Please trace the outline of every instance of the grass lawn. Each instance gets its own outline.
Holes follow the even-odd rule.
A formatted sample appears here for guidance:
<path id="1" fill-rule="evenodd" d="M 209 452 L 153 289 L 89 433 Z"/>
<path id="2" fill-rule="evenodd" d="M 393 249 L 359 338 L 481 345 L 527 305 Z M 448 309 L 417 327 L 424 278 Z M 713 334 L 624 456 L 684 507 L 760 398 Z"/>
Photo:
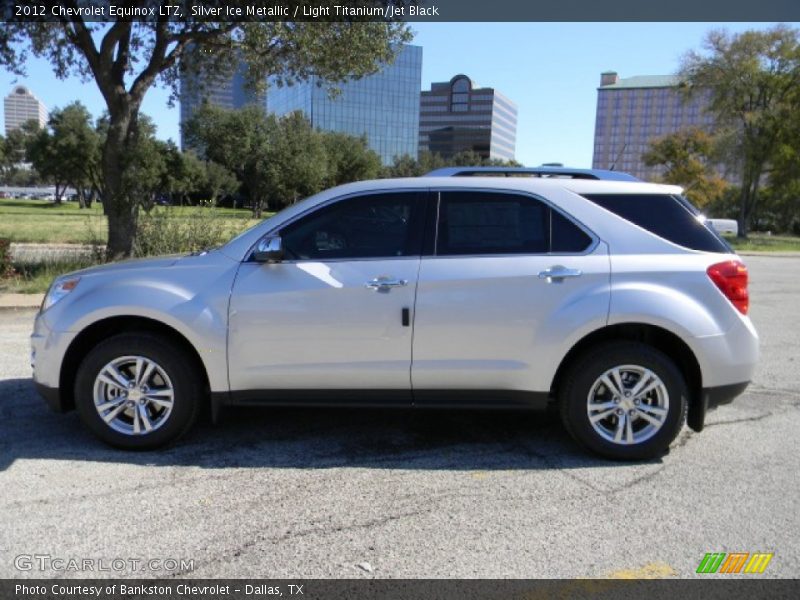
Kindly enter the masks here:
<path id="1" fill-rule="evenodd" d="M 60 205 L 44 200 L 20 200 L 0 199 L 0 238 L 7 238 L 14 242 L 51 243 L 88 243 L 99 240 L 104 243 L 107 237 L 107 224 L 100 204 L 95 204 L 89 209 L 80 209 L 77 202 L 64 202 Z M 251 218 L 251 211 L 243 209 L 217 208 L 214 212 L 231 225 L 231 229 L 242 230 L 257 222 Z M 200 210 L 209 210 L 195 207 L 176 207 L 168 208 L 176 218 L 190 218 Z"/>
<path id="2" fill-rule="evenodd" d="M 91 261 L 72 261 L 34 264 L 17 267 L 17 273 L 12 279 L 0 279 L 0 293 L 42 293 L 46 292 L 51 282 L 58 276 L 73 271 L 91 266 Z"/>
<path id="3" fill-rule="evenodd" d="M 784 235 L 768 235 L 761 233 L 750 233 L 747 239 L 741 239 L 729 236 L 724 237 L 736 251 L 753 251 L 776 252 L 784 252 L 791 251 L 800 252 L 800 237 Z"/>
<path id="4" fill-rule="evenodd" d="M 96 204 L 89 209 L 80 209 L 76 202 L 65 202 L 59 205 L 45 200 L 22 200 L 0 199 L 0 238 L 7 238 L 13 242 L 36 243 L 75 243 L 80 244 L 99 243 L 104 244 L 107 238 L 107 223 L 102 211 L 102 205 Z M 10 279 L 0 280 L 0 293 L 44 293 L 54 278 L 61 274 L 90 266 L 93 262 L 89 259 L 79 260 L 67 259 L 62 261 L 51 261 L 30 265 L 15 265 L 17 275 Z M 219 219 L 223 221 L 225 228 L 235 233 L 244 230 L 257 222 L 246 209 L 183 207 L 167 207 L 173 219 L 191 219 L 207 210 L 213 210 Z M 166 210 L 160 207 L 155 210 Z"/>

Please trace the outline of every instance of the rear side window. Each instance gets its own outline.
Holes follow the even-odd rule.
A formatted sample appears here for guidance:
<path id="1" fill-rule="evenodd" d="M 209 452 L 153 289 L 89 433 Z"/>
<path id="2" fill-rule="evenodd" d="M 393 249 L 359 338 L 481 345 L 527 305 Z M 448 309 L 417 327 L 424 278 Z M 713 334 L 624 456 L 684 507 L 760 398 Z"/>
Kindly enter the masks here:
<path id="1" fill-rule="evenodd" d="M 698 220 L 687 201 L 677 196 L 662 194 L 587 194 L 587 199 L 650 232 L 673 243 L 693 250 L 720 253 L 730 253 L 730 248 L 711 228 Z"/>
<path id="2" fill-rule="evenodd" d="M 545 253 L 548 248 L 548 236 L 547 207 L 534 199 L 507 194 L 444 192 L 442 196 L 439 212 L 439 229 L 437 253 L 447 255 L 525 253 Z"/>
<path id="3" fill-rule="evenodd" d="M 551 212 L 551 252 L 556 253 L 576 253 L 584 251 L 590 244 L 592 240 L 586 233 L 565 217 L 553 209 Z"/>
<path id="4" fill-rule="evenodd" d="M 532 254 L 559 253 L 578 253 L 586 250 L 593 240 L 576 225 L 544 203 L 532 197 L 506 193 L 469 191 L 450 192 L 441 192 L 438 216 L 438 228 L 436 246 L 436 255 Z"/>

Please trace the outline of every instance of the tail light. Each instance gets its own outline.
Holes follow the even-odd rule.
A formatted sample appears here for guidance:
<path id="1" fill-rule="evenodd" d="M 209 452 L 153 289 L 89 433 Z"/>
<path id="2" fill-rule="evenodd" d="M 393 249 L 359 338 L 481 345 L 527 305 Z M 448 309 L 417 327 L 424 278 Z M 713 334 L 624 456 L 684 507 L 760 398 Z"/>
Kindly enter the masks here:
<path id="1" fill-rule="evenodd" d="M 741 313 L 746 315 L 749 308 L 748 277 L 748 272 L 746 266 L 741 262 L 737 260 L 733 260 L 715 264 L 708 267 L 707 272 L 708 276 L 720 290 Z"/>

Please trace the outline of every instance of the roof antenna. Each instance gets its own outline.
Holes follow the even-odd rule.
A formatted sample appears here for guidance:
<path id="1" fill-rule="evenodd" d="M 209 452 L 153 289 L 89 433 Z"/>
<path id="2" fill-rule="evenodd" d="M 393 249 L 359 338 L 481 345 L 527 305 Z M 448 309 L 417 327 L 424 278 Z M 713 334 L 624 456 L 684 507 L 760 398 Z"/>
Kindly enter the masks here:
<path id="1" fill-rule="evenodd" d="M 617 163 L 620 159 L 622 155 L 625 151 L 627 147 L 627 143 L 625 143 L 613 162 L 609 169 L 609 170 L 614 171 Z"/>

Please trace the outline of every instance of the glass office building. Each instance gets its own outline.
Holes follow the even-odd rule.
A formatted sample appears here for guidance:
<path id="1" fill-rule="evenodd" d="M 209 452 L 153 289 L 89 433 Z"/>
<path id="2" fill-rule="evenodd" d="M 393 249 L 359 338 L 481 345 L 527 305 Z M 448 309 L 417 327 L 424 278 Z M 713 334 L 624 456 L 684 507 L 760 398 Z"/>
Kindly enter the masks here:
<path id="1" fill-rule="evenodd" d="M 365 135 L 370 148 L 379 154 L 384 164 L 391 164 L 395 157 L 405 155 L 417 158 L 419 123 L 419 110 L 421 81 L 422 47 L 405 44 L 394 62 L 375 74 L 340 85 L 341 93 L 334 97 L 330 96 L 324 84 L 320 87 L 316 79 L 290 86 L 281 87 L 270 85 L 267 95 L 267 107 L 270 112 L 280 116 L 299 110 L 303 112 L 316 129 L 341 132 L 357 136 Z"/>
<path id="2" fill-rule="evenodd" d="M 466 75 L 457 75 L 448 82 L 432 83 L 431 90 L 421 92 L 419 150 L 437 153 L 447 158 L 464 151 L 473 151 L 485 158 L 508 160 L 514 160 L 517 123 L 517 107 L 513 102 L 492 88 L 479 88 Z"/>
<path id="3" fill-rule="evenodd" d="M 181 148 L 186 150 L 186 145 L 183 133 L 183 126 L 204 102 L 228 109 L 239 109 L 251 104 L 259 105 L 265 108 L 266 102 L 264 94 L 258 94 L 247 88 L 245 76 L 246 70 L 246 63 L 241 63 L 236 72 L 231 75 L 217 77 L 212 80 L 202 74 L 182 77 L 180 81 L 179 98 L 180 104 Z"/>
<path id="4" fill-rule="evenodd" d="M 665 171 L 663 166 L 647 166 L 641 158 L 655 139 L 686 129 L 694 127 L 710 131 L 714 128 L 715 122 L 713 115 L 706 110 L 711 100 L 711 90 L 700 91 L 687 99 L 680 88 L 678 79 L 672 75 L 638 76 L 621 79 L 616 72 L 610 71 L 601 74 L 601 84 L 598 90 L 593 158 L 592 167 L 599 169 L 613 169 L 629 173 L 643 180 L 656 180 Z"/>

